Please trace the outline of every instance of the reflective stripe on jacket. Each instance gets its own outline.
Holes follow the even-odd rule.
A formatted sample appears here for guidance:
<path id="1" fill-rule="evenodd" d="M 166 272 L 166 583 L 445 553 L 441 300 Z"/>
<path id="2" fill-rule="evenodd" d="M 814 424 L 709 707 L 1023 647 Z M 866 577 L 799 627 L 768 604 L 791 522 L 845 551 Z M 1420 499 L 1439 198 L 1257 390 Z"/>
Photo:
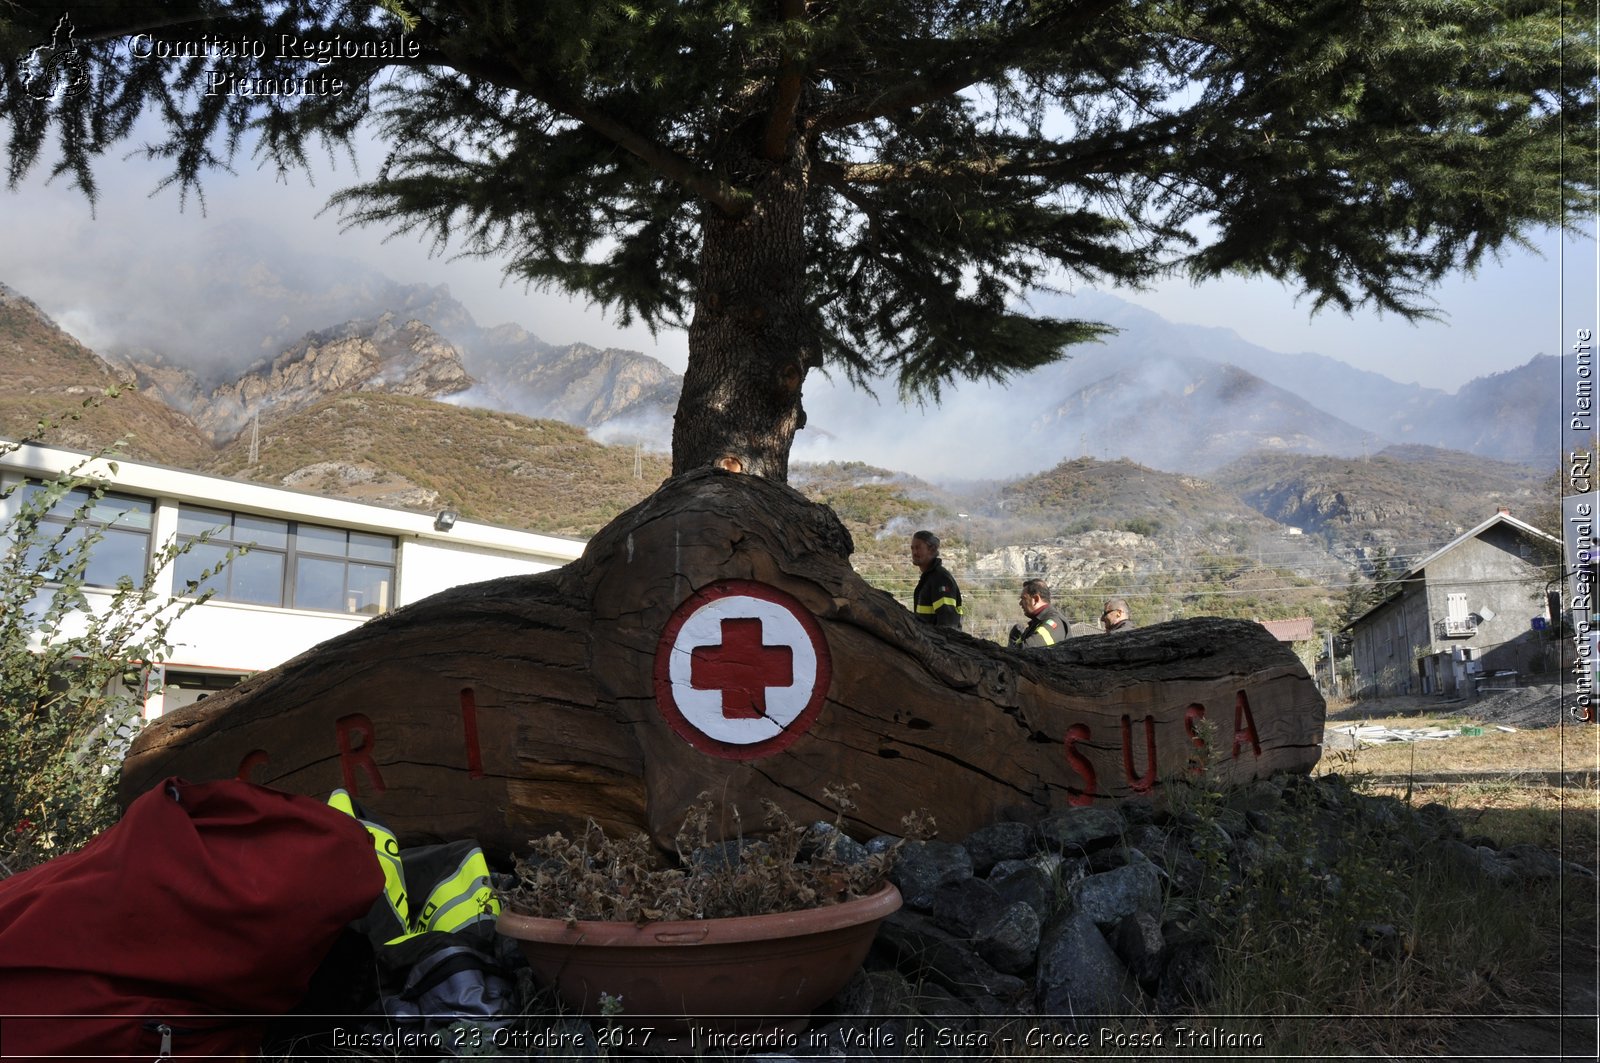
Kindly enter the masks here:
<path id="1" fill-rule="evenodd" d="M 1011 629 L 1008 644 L 1011 648 L 1034 647 L 1055 647 L 1069 637 L 1069 625 L 1065 617 L 1053 606 L 1047 606 L 1026 625 L 1016 625 Z"/>
<path id="2" fill-rule="evenodd" d="M 369 833 L 384 876 L 383 900 L 387 908 L 385 923 L 391 920 L 389 929 L 399 935 L 392 940 L 400 940 L 409 935 L 409 900 L 406 891 L 404 869 L 396 836 L 382 825 L 362 817 L 348 792 L 341 788 L 333 791 L 328 800 L 330 806 L 357 819 Z"/>
<path id="3" fill-rule="evenodd" d="M 961 629 L 963 611 L 960 591 L 954 579 L 936 557 L 922 573 L 913 596 L 914 610 L 919 621 L 946 628 Z"/>
<path id="4" fill-rule="evenodd" d="M 500 911 L 484 852 L 471 842 L 464 841 L 414 848 L 402 854 L 395 835 L 381 824 L 369 819 L 344 789 L 334 790 L 327 803 L 359 820 L 371 836 L 385 879 L 384 897 L 364 921 L 363 928 L 375 942 L 392 945 L 430 931 L 454 931 L 477 921 L 493 921 Z M 416 907 L 413 899 L 425 896 L 426 900 Z"/>
<path id="5" fill-rule="evenodd" d="M 453 873 L 439 882 L 430 893 L 419 914 L 414 928 L 416 932 L 433 931 L 454 931 L 477 921 L 493 922 L 500 908 L 491 883 L 488 865 L 482 850 L 475 847 L 466 853 Z"/>

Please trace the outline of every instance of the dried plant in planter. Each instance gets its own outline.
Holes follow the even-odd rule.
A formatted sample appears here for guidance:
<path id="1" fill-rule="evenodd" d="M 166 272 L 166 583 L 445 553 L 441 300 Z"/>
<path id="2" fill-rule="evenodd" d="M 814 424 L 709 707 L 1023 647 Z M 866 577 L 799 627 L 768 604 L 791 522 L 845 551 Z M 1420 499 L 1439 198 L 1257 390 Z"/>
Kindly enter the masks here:
<path id="1" fill-rule="evenodd" d="M 855 807 L 850 786 L 828 786 L 823 793 L 839 810 L 834 823 L 798 824 L 772 802 L 765 802 L 764 831 L 759 839 L 745 839 L 740 830 L 730 842 L 712 841 L 710 827 L 716 812 L 710 792 L 703 792 L 688 810 L 675 838 L 678 866 L 666 866 L 645 834 L 614 840 L 591 820 L 582 837 L 570 839 L 558 832 L 530 842 L 530 853 L 516 862 L 516 884 L 502 895 L 507 909 L 526 915 L 567 920 L 643 922 L 745 916 L 818 907 L 870 894 L 884 882 L 904 841 L 875 853 L 863 853 L 839 830 L 844 814 Z M 925 837 L 932 833 L 932 818 L 918 812 L 902 820 L 908 836 Z M 728 811 L 738 824 L 737 808 Z"/>

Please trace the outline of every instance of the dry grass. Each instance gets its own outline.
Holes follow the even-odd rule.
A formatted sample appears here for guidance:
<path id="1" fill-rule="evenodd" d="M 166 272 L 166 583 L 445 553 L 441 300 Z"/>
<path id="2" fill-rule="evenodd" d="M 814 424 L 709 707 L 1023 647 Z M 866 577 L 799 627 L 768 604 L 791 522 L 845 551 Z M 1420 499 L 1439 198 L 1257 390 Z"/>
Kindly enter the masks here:
<path id="1" fill-rule="evenodd" d="M 361 393 L 335 396 L 283 417 L 264 420 L 258 462 L 249 464 L 249 439 L 242 437 L 223 447 L 202 471 L 273 484 L 306 467 L 325 462 L 376 469 L 389 489 L 415 488 L 454 505 L 465 518 L 563 535 L 589 536 L 614 517 L 652 492 L 670 471 L 670 460 L 662 454 L 642 454 L 637 477 L 633 448 L 601 445 L 579 428 L 563 423 L 446 404 L 412 396 Z M 307 483 L 308 488 L 347 497 L 351 488 L 336 475 Z"/>
<path id="2" fill-rule="evenodd" d="M 1483 735 L 1377 745 L 1324 756 L 1317 774 L 1344 774 L 1362 791 L 1409 800 L 1413 804 L 1436 803 L 1452 809 L 1469 839 L 1488 839 L 1500 847 L 1529 842 L 1592 870 L 1600 870 L 1600 728 L 1578 724 L 1505 732 L 1474 717 L 1471 703 L 1442 707 L 1435 698 L 1397 698 L 1365 703 L 1330 703 L 1329 727 L 1368 724 L 1410 729 L 1484 726 Z M 1559 974 L 1551 969 L 1558 941 L 1593 941 L 1594 887 L 1569 878 L 1566 883 L 1533 884 L 1502 905 L 1477 903 L 1455 914 L 1457 940 L 1451 941 L 1448 925 L 1434 928 L 1435 941 L 1446 943 L 1435 955 L 1462 955 L 1475 946 L 1484 959 L 1461 970 L 1449 1011 L 1491 1013 L 1552 1008 L 1562 999 Z M 1431 893 L 1417 915 L 1440 916 L 1437 893 Z M 1447 1042 L 1457 1048 L 1454 1024 L 1434 1023 Z M 1477 992 L 1480 982 L 1494 988 L 1487 996 Z M 1502 914 L 1513 916 L 1513 926 L 1502 926 Z M 1426 1011 L 1438 1008 L 1442 1000 L 1432 998 Z"/>
<path id="3" fill-rule="evenodd" d="M 1600 871 L 1600 795 L 1592 789 L 1522 786 L 1511 781 L 1418 787 L 1414 800 L 1434 801 L 1454 810 L 1467 834 L 1491 838 L 1502 846 L 1527 842 L 1560 854 L 1564 859 Z M 1374 792 L 1403 796 L 1403 787 L 1375 788 Z"/>
<path id="4" fill-rule="evenodd" d="M 1502 846 L 1525 842 L 1559 853 L 1566 859 L 1600 871 L 1600 727 L 1577 724 L 1506 732 L 1473 717 L 1470 702 L 1442 711 L 1436 698 L 1395 698 L 1363 703 L 1330 703 L 1329 728 L 1355 723 L 1413 729 L 1483 726 L 1483 735 L 1371 745 L 1353 751 L 1325 753 L 1317 774 L 1344 774 L 1368 792 L 1404 797 L 1409 789 L 1413 803 L 1434 802 L 1455 810 L 1467 834 L 1483 836 Z M 1468 776 L 1458 780 L 1440 779 L 1454 774 Z"/>
<path id="5" fill-rule="evenodd" d="M 1543 775 L 1556 772 L 1600 772 L 1600 728 L 1578 725 L 1506 732 L 1475 720 L 1469 715 L 1393 716 L 1359 721 L 1361 725 L 1380 725 L 1401 729 L 1483 727 L 1483 735 L 1411 742 L 1399 742 L 1363 747 L 1346 756 L 1326 752 L 1317 770 L 1320 775 L 1335 772 L 1347 774 L 1404 775 L 1450 772 L 1499 772 Z M 1344 726 L 1357 721 L 1330 721 L 1329 727 Z"/>

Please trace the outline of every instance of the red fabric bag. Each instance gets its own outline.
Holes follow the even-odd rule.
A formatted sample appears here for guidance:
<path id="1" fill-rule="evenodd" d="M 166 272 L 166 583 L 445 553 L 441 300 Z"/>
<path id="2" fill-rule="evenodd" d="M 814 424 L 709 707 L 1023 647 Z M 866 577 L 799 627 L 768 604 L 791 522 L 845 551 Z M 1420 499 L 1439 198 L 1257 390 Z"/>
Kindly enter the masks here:
<path id="1" fill-rule="evenodd" d="M 80 850 L 0 881 L 0 1055 L 70 1059 L 123 1054 L 155 1059 L 167 1027 L 173 1056 L 237 1056 L 256 1052 L 265 1020 L 290 1010 L 304 995 L 310 978 L 346 924 L 368 913 L 385 882 L 368 834 L 356 820 L 316 800 L 235 780 L 195 783 L 172 777 L 132 802 L 120 822 Z"/>

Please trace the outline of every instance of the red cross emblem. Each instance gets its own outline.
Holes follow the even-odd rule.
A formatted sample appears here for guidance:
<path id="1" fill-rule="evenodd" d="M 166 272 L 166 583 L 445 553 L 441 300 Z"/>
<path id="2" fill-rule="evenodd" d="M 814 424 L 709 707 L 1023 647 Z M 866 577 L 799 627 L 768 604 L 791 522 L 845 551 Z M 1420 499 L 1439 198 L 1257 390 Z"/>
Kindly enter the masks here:
<path id="1" fill-rule="evenodd" d="M 697 646 L 691 653 L 691 685 L 698 690 L 721 690 L 724 718 L 756 719 L 766 716 L 766 688 L 789 688 L 793 683 L 793 649 L 787 645 L 767 646 L 762 641 L 764 624 L 758 617 L 721 620 L 722 641 L 718 646 Z"/>
<path id="2" fill-rule="evenodd" d="M 657 649 L 654 677 L 657 701 L 664 718 L 677 734 L 703 753 L 744 761 L 766 756 L 784 749 L 808 729 L 820 711 L 832 675 L 826 639 L 812 614 L 792 596 L 772 586 L 745 580 L 724 580 L 706 587 L 682 603 L 669 618 Z"/>

